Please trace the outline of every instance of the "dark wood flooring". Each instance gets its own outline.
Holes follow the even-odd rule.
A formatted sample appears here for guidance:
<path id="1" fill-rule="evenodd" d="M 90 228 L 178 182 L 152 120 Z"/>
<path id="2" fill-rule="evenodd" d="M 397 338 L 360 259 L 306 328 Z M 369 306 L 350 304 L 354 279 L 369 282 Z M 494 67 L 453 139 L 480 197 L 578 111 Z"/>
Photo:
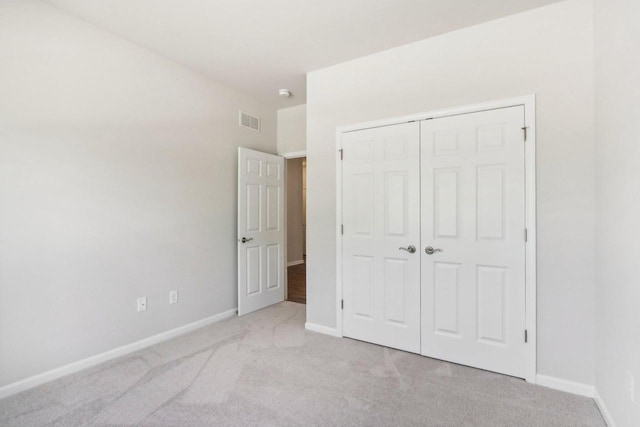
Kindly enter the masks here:
<path id="1" fill-rule="evenodd" d="M 288 282 L 288 291 L 287 300 L 298 303 L 306 304 L 306 263 L 292 266 L 287 268 Z"/>

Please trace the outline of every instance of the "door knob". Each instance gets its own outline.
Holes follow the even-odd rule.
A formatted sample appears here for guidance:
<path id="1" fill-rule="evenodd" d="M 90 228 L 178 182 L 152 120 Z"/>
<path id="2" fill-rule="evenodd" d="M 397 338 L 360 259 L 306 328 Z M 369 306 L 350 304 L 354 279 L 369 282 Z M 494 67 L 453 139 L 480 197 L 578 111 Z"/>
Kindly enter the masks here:
<path id="1" fill-rule="evenodd" d="M 253 240 L 253 238 L 247 238 L 243 237 L 239 240 L 243 243 L 245 243 Z"/>
<path id="2" fill-rule="evenodd" d="M 433 247 L 429 246 L 428 245 L 425 249 L 425 253 L 429 255 L 431 255 L 435 253 L 436 252 L 442 252 L 442 249 L 436 248 L 435 250 Z"/>
<path id="3" fill-rule="evenodd" d="M 412 254 L 416 252 L 416 250 L 415 246 L 411 245 L 406 248 L 402 247 L 399 248 L 399 250 L 402 250 L 407 251 L 407 252 Z"/>

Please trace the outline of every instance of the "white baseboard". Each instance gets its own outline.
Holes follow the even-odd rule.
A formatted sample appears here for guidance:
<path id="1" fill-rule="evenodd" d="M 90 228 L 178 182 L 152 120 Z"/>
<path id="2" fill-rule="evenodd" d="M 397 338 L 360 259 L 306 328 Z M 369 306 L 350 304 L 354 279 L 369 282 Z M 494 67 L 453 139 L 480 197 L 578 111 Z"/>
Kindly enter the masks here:
<path id="1" fill-rule="evenodd" d="M 7 385 L 0 387 L 0 399 L 29 389 L 62 377 L 128 354 L 192 331 L 200 328 L 235 316 L 237 312 L 236 308 L 215 315 L 141 340 L 140 340 L 69 364 Z"/>
<path id="2" fill-rule="evenodd" d="M 616 423 L 615 423 L 611 414 L 599 393 L 596 388 L 594 391 L 594 399 L 608 427 L 616 427 Z"/>
<path id="3" fill-rule="evenodd" d="M 289 262 L 287 264 L 287 267 L 293 266 L 301 264 L 304 264 L 304 260 L 299 260 L 295 261 Z"/>
<path id="4" fill-rule="evenodd" d="M 319 333 L 335 337 L 342 337 L 338 333 L 336 329 L 312 323 L 306 322 L 305 325 L 305 329 L 306 329 L 310 331 Z"/>
<path id="5" fill-rule="evenodd" d="M 572 381 L 549 376 L 538 374 L 536 376 L 536 383 L 542 386 L 562 391 L 570 393 L 593 398 L 595 389 L 593 385 L 586 384 Z"/>

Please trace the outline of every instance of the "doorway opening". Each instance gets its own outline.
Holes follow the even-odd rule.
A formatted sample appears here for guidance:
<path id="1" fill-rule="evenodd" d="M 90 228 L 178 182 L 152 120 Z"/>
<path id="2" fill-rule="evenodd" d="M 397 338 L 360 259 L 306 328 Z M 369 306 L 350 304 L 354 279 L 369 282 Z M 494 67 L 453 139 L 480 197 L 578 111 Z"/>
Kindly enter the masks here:
<path id="1" fill-rule="evenodd" d="M 286 215 L 287 225 L 286 229 L 287 249 L 287 292 L 286 299 L 293 302 L 306 304 L 306 157 L 286 158 L 287 178 L 286 182 L 287 204 Z"/>

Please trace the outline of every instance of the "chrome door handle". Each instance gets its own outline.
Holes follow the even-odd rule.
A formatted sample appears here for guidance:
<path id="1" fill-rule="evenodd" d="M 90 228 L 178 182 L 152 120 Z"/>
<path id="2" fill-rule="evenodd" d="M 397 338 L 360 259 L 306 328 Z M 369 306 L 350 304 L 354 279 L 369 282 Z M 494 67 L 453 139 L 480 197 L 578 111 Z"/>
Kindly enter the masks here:
<path id="1" fill-rule="evenodd" d="M 403 250 L 408 252 L 408 253 L 412 254 L 416 252 L 416 250 L 415 246 L 411 245 L 406 248 L 402 247 L 399 248 L 399 250 Z"/>
<path id="2" fill-rule="evenodd" d="M 435 250 L 433 247 L 429 246 L 428 245 L 425 249 L 425 253 L 429 255 L 431 255 L 435 253 L 436 252 L 442 252 L 442 249 L 436 248 Z"/>
<path id="3" fill-rule="evenodd" d="M 253 238 L 248 238 L 242 237 L 242 239 L 240 239 L 240 242 L 245 243 L 253 240 Z"/>

